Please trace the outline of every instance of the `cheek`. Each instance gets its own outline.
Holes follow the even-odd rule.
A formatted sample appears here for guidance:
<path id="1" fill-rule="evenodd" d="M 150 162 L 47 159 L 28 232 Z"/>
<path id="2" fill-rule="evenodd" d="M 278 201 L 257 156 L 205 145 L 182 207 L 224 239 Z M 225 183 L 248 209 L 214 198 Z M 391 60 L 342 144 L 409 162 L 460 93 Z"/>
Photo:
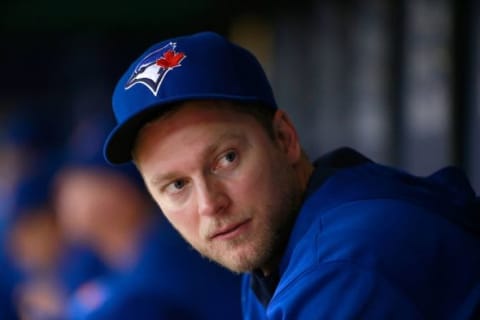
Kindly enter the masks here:
<path id="1" fill-rule="evenodd" d="M 194 201 L 191 199 L 184 201 L 180 203 L 177 203 L 161 196 L 150 186 L 146 185 L 151 195 L 157 206 L 161 211 L 167 219 L 177 230 L 182 232 L 190 230 L 198 223 L 197 216 L 195 209 Z"/>
<path id="2" fill-rule="evenodd" d="M 271 169 L 268 164 L 262 163 L 260 161 L 256 161 L 244 169 L 241 174 L 233 181 L 229 184 L 230 194 L 240 201 L 243 200 L 247 202 L 263 201 L 268 198 L 271 191 L 273 189 L 274 181 Z"/>

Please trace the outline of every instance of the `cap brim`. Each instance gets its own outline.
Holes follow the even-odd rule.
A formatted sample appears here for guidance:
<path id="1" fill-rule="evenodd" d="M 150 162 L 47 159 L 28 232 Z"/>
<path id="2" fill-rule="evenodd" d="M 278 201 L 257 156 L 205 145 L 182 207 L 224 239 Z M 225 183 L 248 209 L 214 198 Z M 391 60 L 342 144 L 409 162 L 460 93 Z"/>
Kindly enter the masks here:
<path id="1" fill-rule="evenodd" d="M 162 105 L 159 106 L 148 108 L 138 113 L 127 121 L 116 126 L 109 135 L 106 140 L 104 147 L 104 158 L 111 164 L 121 164 L 132 160 L 132 149 L 139 130 L 148 122 L 162 109 Z"/>

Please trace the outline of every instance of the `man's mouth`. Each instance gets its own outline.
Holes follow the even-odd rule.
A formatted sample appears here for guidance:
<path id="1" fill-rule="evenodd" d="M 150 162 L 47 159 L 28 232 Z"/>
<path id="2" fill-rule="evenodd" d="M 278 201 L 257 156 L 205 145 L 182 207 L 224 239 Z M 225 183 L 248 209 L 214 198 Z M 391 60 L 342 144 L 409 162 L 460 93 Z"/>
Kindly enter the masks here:
<path id="1" fill-rule="evenodd" d="M 210 240 L 219 240 L 217 239 L 226 240 L 231 239 L 239 235 L 245 231 L 247 231 L 246 230 L 250 224 L 251 219 L 250 219 L 237 223 L 231 224 L 216 231 L 213 234 L 210 238 Z"/>

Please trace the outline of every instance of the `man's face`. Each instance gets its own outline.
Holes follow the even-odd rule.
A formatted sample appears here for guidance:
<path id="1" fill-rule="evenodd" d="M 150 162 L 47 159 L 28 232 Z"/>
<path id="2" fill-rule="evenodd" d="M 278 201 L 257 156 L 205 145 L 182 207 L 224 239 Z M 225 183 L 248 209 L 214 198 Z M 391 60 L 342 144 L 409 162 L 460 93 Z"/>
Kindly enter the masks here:
<path id="1" fill-rule="evenodd" d="M 145 180 L 148 189 L 168 219 L 189 243 L 203 255 L 236 272 L 244 272 L 263 267 L 277 260 L 287 240 L 300 198 L 293 168 L 297 159 L 292 155 L 282 132 L 273 140 L 252 116 L 234 111 L 222 102 L 187 102 L 180 109 L 145 126 L 140 133 L 136 143 L 135 154 L 136 163 Z M 277 112 L 274 128 L 291 125 L 282 122 Z"/>

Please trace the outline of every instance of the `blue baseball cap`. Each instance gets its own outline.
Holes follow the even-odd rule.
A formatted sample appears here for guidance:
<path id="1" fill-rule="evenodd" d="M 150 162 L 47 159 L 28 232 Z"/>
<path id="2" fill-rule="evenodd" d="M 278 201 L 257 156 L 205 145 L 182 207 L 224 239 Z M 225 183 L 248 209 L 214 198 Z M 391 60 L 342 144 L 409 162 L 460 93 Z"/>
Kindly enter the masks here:
<path id="1" fill-rule="evenodd" d="M 118 176 L 122 176 L 131 183 L 135 184 L 143 190 L 144 184 L 140 174 L 132 163 L 125 163 L 114 166 L 109 165 L 104 159 L 101 146 L 103 141 L 107 136 L 110 130 L 115 124 L 112 118 L 102 112 L 97 114 L 87 115 L 80 119 L 73 128 L 65 147 L 62 169 L 66 171 L 70 169 L 77 170 L 82 170 L 93 171 L 99 170 L 103 172 L 108 172 Z"/>
<path id="2" fill-rule="evenodd" d="M 212 99 L 259 103 L 273 108 L 277 108 L 271 86 L 262 67 L 254 55 L 245 49 L 212 32 L 202 32 L 191 35 L 183 36 L 166 40 L 152 46 L 137 59 L 120 79 L 115 88 L 112 99 L 113 111 L 118 124 L 107 137 L 104 147 L 104 157 L 111 164 L 120 164 L 131 160 L 131 151 L 137 135 L 142 126 L 156 115 L 166 106 L 190 100 Z"/>
<path id="3" fill-rule="evenodd" d="M 58 169 L 62 164 L 62 160 L 55 155 L 50 155 L 37 160 L 38 169 L 21 177 L 15 186 L 14 193 L 12 199 L 13 201 L 11 210 L 7 219 L 8 224 L 14 224 L 19 218 L 35 215 L 44 212 L 35 209 L 49 208 L 51 199 L 51 194 L 53 181 Z"/>

